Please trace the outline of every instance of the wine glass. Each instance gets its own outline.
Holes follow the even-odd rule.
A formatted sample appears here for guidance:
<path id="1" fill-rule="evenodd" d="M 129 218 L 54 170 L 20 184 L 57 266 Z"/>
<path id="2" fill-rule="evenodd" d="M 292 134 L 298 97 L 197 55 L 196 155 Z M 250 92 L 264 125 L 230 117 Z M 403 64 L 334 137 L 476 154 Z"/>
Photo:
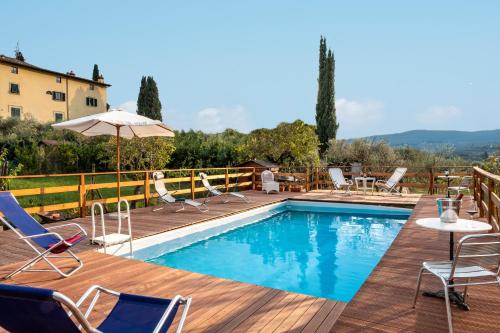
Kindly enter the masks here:
<path id="1" fill-rule="evenodd" d="M 470 216 L 470 220 L 473 220 L 475 215 L 478 213 L 478 209 L 476 201 L 472 198 L 471 199 L 469 205 L 466 210 L 466 211 Z"/>

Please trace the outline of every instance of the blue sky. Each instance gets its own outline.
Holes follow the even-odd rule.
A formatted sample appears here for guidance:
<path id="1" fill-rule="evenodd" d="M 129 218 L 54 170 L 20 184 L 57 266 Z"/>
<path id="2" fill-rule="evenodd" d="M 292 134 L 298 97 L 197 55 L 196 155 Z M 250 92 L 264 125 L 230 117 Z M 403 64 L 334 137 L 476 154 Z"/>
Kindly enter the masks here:
<path id="1" fill-rule="evenodd" d="M 74 70 L 79 76 L 90 77 L 94 63 L 98 64 L 106 80 L 113 85 L 109 90 L 109 104 L 134 110 L 141 75 L 152 75 L 158 83 L 165 122 L 176 128 L 217 131 L 230 127 L 245 131 L 260 127 L 272 127 L 280 122 L 301 119 L 314 124 L 319 37 L 324 34 L 329 46 L 335 51 L 337 111 L 340 122 L 339 138 L 398 132 L 413 129 L 445 129 L 474 130 L 500 128 L 500 1 L 384 1 L 46 1 L 24 1 L 4 2 L 0 39 L 0 53 L 11 55 L 18 41 L 29 63 L 59 71 Z"/>

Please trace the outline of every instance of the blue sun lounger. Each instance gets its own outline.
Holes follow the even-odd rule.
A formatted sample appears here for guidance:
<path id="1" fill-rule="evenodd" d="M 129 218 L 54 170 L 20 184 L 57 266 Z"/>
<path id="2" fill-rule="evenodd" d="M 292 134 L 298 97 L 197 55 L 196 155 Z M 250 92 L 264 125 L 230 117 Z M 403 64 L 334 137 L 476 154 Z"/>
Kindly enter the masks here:
<path id="1" fill-rule="evenodd" d="M 84 229 L 76 223 L 65 224 L 46 228 L 39 223 L 21 207 L 11 192 L 0 192 L 0 211 L 3 215 L 0 220 L 22 240 L 28 244 L 34 251 L 37 255 L 18 269 L 2 278 L 7 279 L 23 271 L 33 271 L 37 272 L 44 271 L 50 271 L 59 273 L 62 277 L 67 277 L 74 273 L 82 267 L 83 263 L 71 250 L 72 247 L 87 237 L 87 235 Z M 61 271 L 51 259 L 58 258 L 69 258 L 73 259 L 77 262 L 77 266 L 65 272 Z M 64 238 L 58 233 L 51 230 L 65 227 L 73 227 L 77 231 L 70 237 Z M 31 269 L 32 266 L 43 260 L 52 268 L 46 269 Z"/>
<path id="2" fill-rule="evenodd" d="M 83 332 L 94 333 L 116 333 L 120 332 L 135 333 L 166 333 L 173 322 L 180 305 L 184 307 L 176 332 L 181 332 L 191 301 L 190 297 L 184 298 L 178 295 L 171 299 L 166 299 L 121 293 L 98 286 L 94 286 L 88 289 L 76 304 L 62 293 L 48 289 L 0 284 L 0 326 L 10 332 L 17 333 L 50 333 L 54 332 L 77 333 Z M 95 327 L 89 322 L 89 317 L 99 297 L 102 293 L 117 297 L 118 300 L 109 314 L 99 326 Z M 81 306 L 91 294 L 95 294 L 86 309 Z"/>

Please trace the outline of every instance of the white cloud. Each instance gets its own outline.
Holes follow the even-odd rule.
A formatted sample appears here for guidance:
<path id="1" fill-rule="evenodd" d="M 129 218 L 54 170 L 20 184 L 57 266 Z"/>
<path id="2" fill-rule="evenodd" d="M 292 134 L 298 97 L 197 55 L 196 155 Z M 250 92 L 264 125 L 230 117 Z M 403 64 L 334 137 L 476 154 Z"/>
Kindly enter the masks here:
<path id="1" fill-rule="evenodd" d="M 422 112 L 416 114 L 416 120 L 420 123 L 432 127 L 441 128 L 453 123 L 460 119 L 462 115 L 462 111 L 458 108 L 454 106 L 432 106 Z"/>
<path id="2" fill-rule="evenodd" d="M 242 106 L 239 105 L 232 108 L 221 108 L 211 107 L 203 109 L 196 113 L 195 124 L 196 129 L 199 129 L 209 133 L 215 133 L 220 132 L 228 128 L 236 129 L 242 132 L 247 132 L 251 130 L 248 114 Z"/>
<path id="3" fill-rule="evenodd" d="M 369 101 L 363 102 L 341 98 L 336 101 L 336 107 L 339 124 L 340 122 L 339 133 L 339 137 L 353 137 L 369 135 L 384 118 L 384 103 L 377 101 Z"/>
<path id="4" fill-rule="evenodd" d="M 216 133 L 221 132 L 228 128 L 232 128 L 245 133 L 253 129 L 250 115 L 242 105 L 236 105 L 238 106 L 228 108 L 226 107 L 208 107 L 196 112 L 182 112 L 170 109 L 164 113 L 164 120 L 171 126 L 176 129 L 182 129 L 187 130 L 191 129 L 196 130 L 201 130 L 208 133 Z"/>

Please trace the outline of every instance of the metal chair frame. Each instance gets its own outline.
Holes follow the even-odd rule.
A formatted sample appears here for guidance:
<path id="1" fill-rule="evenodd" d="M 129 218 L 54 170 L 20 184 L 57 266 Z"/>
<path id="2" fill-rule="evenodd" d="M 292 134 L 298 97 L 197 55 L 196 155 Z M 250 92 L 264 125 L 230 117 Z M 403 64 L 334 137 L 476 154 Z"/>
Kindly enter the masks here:
<path id="1" fill-rule="evenodd" d="M 428 262 L 424 262 L 417 279 L 417 284 L 413 304 L 413 308 L 415 308 L 420 289 L 422 277 L 424 275 L 433 275 L 439 278 L 443 285 L 449 332 L 453 333 L 452 318 L 449 296 L 450 289 L 457 287 L 464 287 L 464 293 L 463 297 L 465 302 L 468 297 L 468 286 L 497 284 L 500 288 L 500 233 L 491 233 L 489 234 L 481 234 L 469 235 L 462 237 L 458 243 L 455 257 L 453 261 Z M 487 260 L 489 259 L 496 260 L 496 264 L 491 265 L 497 267 L 492 270 L 482 267 L 482 265 L 471 265 L 463 266 L 460 262 L 464 260 Z M 484 247 L 490 245 L 495 245 L 497 250 L 487 253 L 476 253 L 467 254 L 468 247 Z M 438 274 L 429 270 L 430 265 L 451 265 L 448 276 L 443 276 L 444 274 Z M 463 271 L 464 268 L 474 269 L 476 271 L 488 273 L 487 277 L 495 277 L 491 280 L 486 280 L 484 274 L 474 274 L 474 271 Z M 485 241 L 486 238 L 497 238 L 493 241 Z M 463 281 L 465 278 L 465 282 L 456 283 L 455 280 Z M 470 282 L 473 280 L 480 280 L 477 282 Z M 465 250 L 466 254 L 462 254 Z"/>
<path id="2" fill-rule="evenodd" d="M 250 201 L 247 197 L 241 194 L 236 196 L 234 192 L 225 191 L 227 192 L 221 192 L 218 188 L 211 185 L 208 180 L 208 176 L 204 173 L 200 171 L 199 176 L 200 178 L 204 187 L 207 189 L 207 193 L 205 198 L 204 203 L 208 203 L 210 199 L 210 197 L 219 197 L 223 204 L 229 202 L 229 195 L 232 195 L 242 200 L 247 203 L 251 202 Z"/>
<path id="3" fill-rule="evenodd" d="M 153 211 L 158 211 L 163 209 L 167 206 L 173 207 L 173 204 L 178 203 L 180 204 L 181 208 L 175 210 L 175 212 L 179 212 L 185 210 L 186 204 L 193 207 L 197 209 L 203 213 L 208 212 L 209 209 L 205 203 L 201 203 L 201 205 L 196 206 L 185 202 L 185 199 L 180 200 L 172 196 L 178 191 L 170 192 L 164 186 L 165 193 L 160 193 L 160 189 L 157 186 L 156 182 L 164 178 L 163 172 L 154 172 L 152 176 L 154 181 L 155 188 L 156 194 L 157 192 L 159 198 L 163 204 L 161 207 L 155 208 L 154 207 Z M 173 202 L 167 199 L 168 195 L 174 200 Z"/>
<path id="4" fill-rule="evenodd" d="M 51 250 L 56 247 L 64 244 L 70 246 L 60 234 L 56 232 L 51 232 L 29 236 L 25 236 L 19 232 L 19 230 L 11 225 L 5 218 L 0 217 L 0 220 L 22 240 L 32 248 L 36 252 L 36 256 L 14 271 L 2 278 L 4 281 L 22 272 L 55 272 L 64 277 L 68 277 L 70 276 L 83 267 L 83 261 L 69 249 L 63 252 L 70 255 L 62 255 L 52 254 Z M 48 236 L 48 235 L 52 235 L 58 238 L 60 241 L 52 246 L 51 248 L 41 251 L 37 248 L 37 244 L 32 240 L 36 238 Z M 73 259 L 77 262 L 78 266 L 65 272 L 58 268 L 56 264 L 48 259 L 60 259 L 62 258 L 68 258 Z M 47 231 L 72 226 L 80 231 L 73 236 L 81 235 L 86 236 L 87 234 L 85 230 L 79 225 L 75 223 L 71 223 L 62 225 L 45 228 Z M 52 268 L 50 269 L 31 269 L 32 266 L 43 260 Z"/>
<path id="5" fill-rule="evenodd" d="M 53 293 L 53 299 L 66 307 L 69 311 L 67 312 L 69 317 L 74 316 L 79 325 L 79 329 L 89 333 L 100 333 L 100 331 L 92 326 L 88 319 L 98 300 L 101 294 L 102 293 L 116 297 L 120 296 L 119 292 L 96 285 L 94 285 L 87 290 L 76 303 L 62 293 L 56 292 Z M 158 333 L 167 319 L 170 313 L 176 304 L 184 305 L 184 307 L 176 332 L 180 333 L 184 324 L 192 300 L 191 297 L 183 297 L 177 294 L 171 301 L 168 307 L 163 314 L 153 333 Z M 93 293 L 95 293 L 86 310 L 81 307 L 82 305 Z"/>

